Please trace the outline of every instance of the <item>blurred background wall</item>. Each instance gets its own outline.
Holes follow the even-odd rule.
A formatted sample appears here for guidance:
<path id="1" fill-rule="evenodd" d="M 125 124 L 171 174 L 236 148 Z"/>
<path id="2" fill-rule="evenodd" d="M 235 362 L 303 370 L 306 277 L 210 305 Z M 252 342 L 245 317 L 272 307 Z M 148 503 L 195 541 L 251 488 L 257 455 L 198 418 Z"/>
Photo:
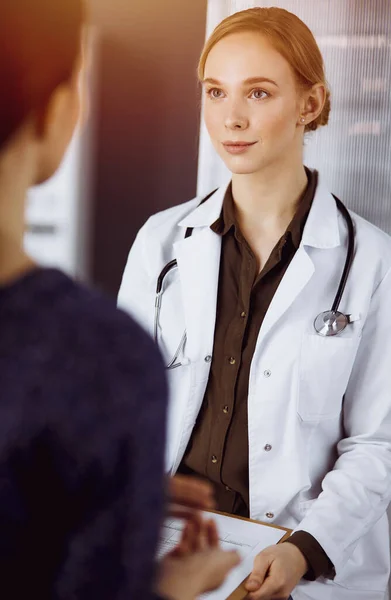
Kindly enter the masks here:
<path id="1" fill-rule="evenodd" d="M 113 295 L 117 293 L 128 252 L 138 229 L 152 213 L 190 199 L 196 194 L 200 108 L 200 96 L 195 74 L 198 60 L 205 38 L 207 0 L 93 0 L 93 18 L 100 32 L 96 102 L 95 145 L 91 250 L 91 278 L 93 282 Z"/>
<path id="2" fill-rule="evenodd" d="M 61 168 L 48 183 L 30 190 L 27 207 L 26 246 L 31 255 L 40 263 L 61 268 L 78 279 L 94 284 L 115 297 L 119 287 L 128 252 L 140 227 L 152 213 L 193 198 L 196 193 L 200 116 L 200 92 L 196 78 L 197 63 L 205 39 L 207 0 L 91 0 L 93 28 L 93 61 L 89 79 L 91 98 L 88 126 L 77 132 Z"/>

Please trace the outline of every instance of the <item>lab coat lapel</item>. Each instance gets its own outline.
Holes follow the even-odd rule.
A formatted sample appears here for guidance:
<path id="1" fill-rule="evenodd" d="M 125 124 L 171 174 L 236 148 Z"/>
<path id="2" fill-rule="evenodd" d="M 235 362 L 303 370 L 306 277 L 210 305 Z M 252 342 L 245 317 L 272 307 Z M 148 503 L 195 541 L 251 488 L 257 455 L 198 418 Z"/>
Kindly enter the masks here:
<path id="1" fill-rule="evenodd" d="M 315 270 L 314 264 L 303 247 L 300 246 L 292 260 L 274 296 L 263 321 L 260 332 L 260 336 L 264 338 L 274 325 L 284 314 L 294 302 L 297 297 L 304 288 L 311 278 Z"/>
<path id="2" fill-rule="evenodd" d="M 338 211 L 333 197 L 320 181 L 318 186 L 308 218 L 303 233 L 301 244 L 290 264 L 275 294 L 263 321 L 260 332 L 263 339 L 294 302 L 298 296 L 310 280 L 316 269 L 307 248 L 317 248 L 321 250 L 326 250 L 341 245 L 338 221 Z"/>
<path id="3" fill-rule="evenodd" d="M 194 228 L 192 235 L 174 244 L 174 250 L 177 261 L 178 267 L 187 334 L 187 341 L 185 353 L 190 360 L 196 360 L 203 356 L 212 354 L 217 303 L 218 280 L 220 266 L 221 244 L 221 236 L 213 232 L 210 227 L 220 215 L 225 194 L 229 183 L 221 187 L 205 202 L 201 204 L 177 225 L 183 229 L 183 236 L 188 227 Z"/>
<path id="4" fill-rule="evenodd" d="M 185 354 L 191 361 L 212 353 L 216 313 L 217 294 L 221 247 L 221 237 L 215 233 L 208 226 L 193 230 L 193 236 L 175 243 L 175 254 L 177 259 L 182 298 L 184 308 L 187 339 Z"/>

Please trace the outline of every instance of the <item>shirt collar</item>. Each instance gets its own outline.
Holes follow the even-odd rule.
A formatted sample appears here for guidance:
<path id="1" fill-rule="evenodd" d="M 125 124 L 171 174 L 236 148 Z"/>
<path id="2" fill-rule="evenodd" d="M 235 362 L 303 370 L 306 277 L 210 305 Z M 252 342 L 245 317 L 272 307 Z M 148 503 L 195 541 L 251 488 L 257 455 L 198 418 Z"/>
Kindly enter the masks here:
<path id="1" fill-rule="evenodd" d="M 304 227 L 316 192 L 318 180 L 318 175 L 317 171 L 305 168 L 308 181 L 306 188 L 299 201 L 297 210 L 290 223 L 284 235 L 285 238 L 290 238 L 295 248 L 299 247 L 303 232 Z M 240 229 L 236 219 L 231 181 L 225 192 L 222 209 L 219 218 L 209 227 L 216 233 L 222 236 L 226 235 L 234 227 L 235 234 Z"/>
<path id="2" fill-rule="evenodd" d="M 334 199 L 323 182 L 320 176 L 318 183 L 314 199 L 304 228 L 301 245 L 310 247 L 326 249 L 335 247 L 341 245 L 341 240 L 339 228 L 340 216 Z M 184 228 L 189 228 L 210 227 L 221 215 L 224 197 L 228 186 L 228 182 L 215 191 L 208 201 L 200 204 L 202 198 L 198 197 L 194 199 L 195 208 L 181 220 L 179 221 L 178 226 Z"/>
<path id="3" fill-rule="evenodd" d="M 216 233 L 223 236 L 233 227 L 236 229 L 238 226 L 235 214 L 234 206 L 234 202 L 232 194 L 232 182 L 230 182 L 225 193 L 221 213 L 217 220 L 211 225 L 211 229 Z"/>

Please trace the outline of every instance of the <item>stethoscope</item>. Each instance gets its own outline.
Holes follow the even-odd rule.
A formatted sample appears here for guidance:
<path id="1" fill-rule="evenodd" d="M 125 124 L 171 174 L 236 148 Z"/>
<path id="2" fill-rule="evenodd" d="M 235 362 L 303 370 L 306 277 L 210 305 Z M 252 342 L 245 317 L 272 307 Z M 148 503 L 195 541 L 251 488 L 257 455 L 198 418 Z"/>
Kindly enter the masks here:
<path id="1" fill-rule="evenodd" d="M 324 337 L 335 336 L 339 334 L 352 322 L 351 315 L 344 314 L 338 310 L 340 303 L 352 265 L 354 254 L 354 246 L 355 238 L 353 222 L 347 209 L 340 199 L 333 195 L 338 209 L 345 219 L 348 231 L 348 247 L 344 267 L 335 298 L 331 309 L 320 313 L 315 319 L 313 325 L 317 334 Z M 154 328 L 154 337 L 156 344 L 158 341 L 158 331 L 162 297 L 164 290 L 164 282 L 167 275 L 172 269 L 177 268 L 177 260 L 175 259 L 166 264 L 160 274 L 157 280 L 155 305 Z M 185 347 L 187 336 L 185 329 L 179 344 L 173 357 L 166 368 L 173 369 L 183 365 L 179 358 Z M 191 236 L 193 232 L 193 227 L 187 227 L 185 234 L 185 239 Z M 201 201 L 200 205 L 207 201 L 215 192 L 215 189 Z"/>

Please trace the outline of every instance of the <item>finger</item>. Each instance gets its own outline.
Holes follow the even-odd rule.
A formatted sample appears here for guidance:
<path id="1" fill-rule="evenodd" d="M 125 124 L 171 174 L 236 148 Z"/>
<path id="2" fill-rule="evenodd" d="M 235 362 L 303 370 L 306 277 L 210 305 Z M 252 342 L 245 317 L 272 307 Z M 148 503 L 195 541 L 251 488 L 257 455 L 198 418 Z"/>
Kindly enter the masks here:
<path id="1" fill-rule="evenodd" d="M 170 517 L 183 520 L 201 520 L 202 516 L 199 510 L 190 508 L 183 506 L 175 504 L 169 504 L 167 508 L 167 512 Z"/>
<path id="2" fill-rule="evenodd" d="M 194 553 L 199 551 L 201 544 L 201 540 L 200 539 L 202 535 L 202 521 L 198 522 L 190 521 L 187 524 L 188 534 L 187 539 L 189 543 L 189 552 Z"/>
<path id="3" fill-rule="evenodd" d="M 180 475 L 177 475 L 169 479 L 169 493 L 170 499 L 176 503 L 182 504 L 189 507 L 204 509 L 213 508 L 215 504 L 213 498 L 213 490 L 210 484 L 200 479 L 192 477 Z"/>
<path id="4" fill-rule="evenodd" d="M 191 522 L 188 522 L 183 529 L 180 540 L 175 548 L 173 552 L 174 552 L 173 556 L 177 557 L 186 555 L 191 553 L 192 541 L 193 535 Z"/>
<path id="5" fill-rule="evenodd" d="M 266 580 L 259 590 L 253 592 L 248 595 L 248 600 L 270 600 L 274 598 L 278 598 L 280 599 L 289 597 L 289 594 L 282 595 L 282 590 L 281 583 L 274 578 L 271 577 L 266 579 Z"/>
<path id="6" fill-rule="evenodd" d="M 200 551 L 205 551 L 210 549 L 209 542 L 209 530 L 210 526 L 208 521 L 203 520 L 200 527 L 198 539 L 198 546 L 197 550 Z"/>
<path id="7" fill-rule="evenodd" d="M 203 534 L 202 529 L 203 525 L 202 521 L 188 521 L 185 526 L 183 532 L 182 536 L 182 540 L 185 546 L 187 553 L 194 553 L 200 550 L 202 543 L 201 538 Z"/>
<path id="8" fill-rule="evenodd" d="M 207 523 L 207 538 L 208 544 L 210 548 L 218 548 L 219 546 L 219 537 L 216 522 L 213 520 L 209 520 Z"/>
<path id="9" fill-rule="evenodd" d="M 245 583 L 245 587 L 249 592 L 253 592 L 259 589 L 267 576 L 270 565 L 270 561 L 266 554 L 262 552 L 255 557 L 253 569 L 250 575 Z"/>
<path id="10" fill-rule="evenodd" d="M 268 570 L 267 575 L 259 590 L 257 590 L 249 594 L 249 600 L 271 600 L 275 598 L 281 599 L 289 597 L 289 593 L 283 593 L 286 588 L 285 582 L 286 576 L 285 570 L 281 566 L 277 564 L 277 561 L 273 561 Z"/>

